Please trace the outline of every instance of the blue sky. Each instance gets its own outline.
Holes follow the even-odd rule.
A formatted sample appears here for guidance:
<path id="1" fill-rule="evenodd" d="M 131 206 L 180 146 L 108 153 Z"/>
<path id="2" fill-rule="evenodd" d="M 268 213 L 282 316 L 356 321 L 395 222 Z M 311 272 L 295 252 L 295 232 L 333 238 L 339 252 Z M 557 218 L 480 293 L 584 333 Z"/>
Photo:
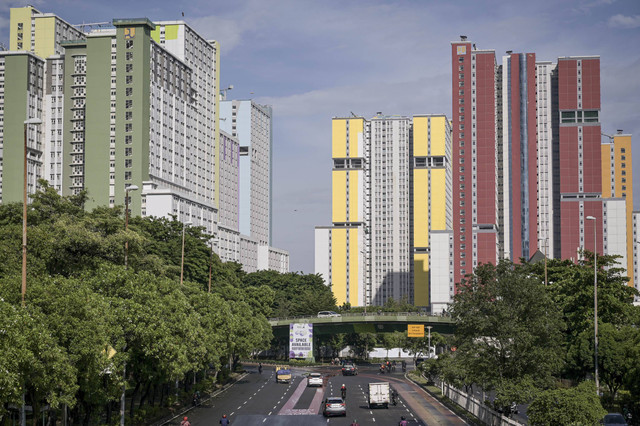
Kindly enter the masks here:
<path id="1" fill-rule="evenodd" d="M 369 118 L 377 112 L 410 116 L 422 113 L 451 113 L 450 42 L 465 34 L 481 49 L 495 49 L 499 61 L 506 50 L 536 53 L 537 59 L 555 61 L 558 56 L 601 55 L 602 131 L 612 135 L 618 128 L 634 135 L 635 209 L 640 209 L 640 54 L 640 2 L 636 0 L 538 1 L 419 1 L 415 0 L 379 1 L 236 0 L 230 1 L 110 1 L 32 0 L 28 2 L 0 0 L 0 40 L 8 44 L 9 8 L 30 3 L 42 11 L 55 13 L 73 24 L 108 21 L 114 18 L 147 17 L 153 20 L 183 19 L 207 38 L 219 40 L 222 48 L 221 69 L 222 86 L 234 85 L 227 98 L 255 100 L 273 105 L 274 117 L 273 206 L 274 246 L 290 251 L 292 271 L 314 272 L 314 226 L 331 224 L 331 117 L 355 113 Z"/>

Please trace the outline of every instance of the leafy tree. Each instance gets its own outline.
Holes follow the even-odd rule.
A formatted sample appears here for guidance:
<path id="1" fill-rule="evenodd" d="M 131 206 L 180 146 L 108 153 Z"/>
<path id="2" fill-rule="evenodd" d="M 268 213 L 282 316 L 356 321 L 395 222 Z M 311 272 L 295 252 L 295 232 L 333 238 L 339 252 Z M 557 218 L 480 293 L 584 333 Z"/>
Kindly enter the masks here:
<path id="1" fill-rule="evenodd" d="M 567 353 L 565 368 L 565 375 L 575 379 L 583 379 L 591 375 L 593 368 L 594 277 L 593 253 L 586 251 L 582 261 L 575 263 L 568 260 L 550 260 L 548 264 L 549 285 L 545 288 L 550 292 L 554 304 L 561 310 L 566 327 L 564 336 Z M 628 278 L 622 275 L 624 271 L 617 263 L 618 256 L 605 255 L 597 257 L 598 273 L 598 318 L 600 324 L 609 323 L 618 326 L 637 324 L 635 320 L 639 307 L 634 307 L 632 303 L 637 291 L 627 285 Z M 542 279 L 545 269 L 539 264 L 528 264 L 524 266 L 530 273 L 535 274 Z M 591 336 L 591 347 L 588 343 L 589 332 Z"/>
<path id="2" fill-rule="evenodd" d="M 573 425 L 591 425 L 596 424 L 602 419 L 606 412 L 603 408 L 597 395 L 594 383 L 589 381 L 580 383 L 578 386 L 568 389 L 552 389 L 540 392 L 534 399 L 527 411 L 530 424 L 536 426 L 556 425 L 560 424 Z"/>
<path id="3" fill-rule="evenodd" d="M 495 389 L 503 380 L 516 380 L 528 377 L 539 386 L 546 386 L 553 382 L 553 374 L 559 372 L 562 365 L 562 323 L 559 310 L 555 307 L 540 280 L 529 275 L 526 269 L 503 260 L 498 266 L 486 264 L 480 266 L 460 284 L 451 309 L 452 316 L 456 322 L 455 344 L 457 348 L 454 363 L 459 364 L 464 363 L 473 383 L 478 383 L 486 390 Z"/>
<path id="4" fill-rule="evenodd" d="M 383 346 L 387 351 L 387 358 L 388 356 L 388 351 L 394 348 L 400 348 L 404 346 L 406 339 L 406 335 L 402 332 L 396 331 L 392 333 L 384 333 L 381 339 L 378 339 L 383 342 Z"/>
<path id="5" fill-rule="evenodd" d="M 375 333 L 356 333 L 354 334 L 348 334 L 346 338 L 347 344 L 351 346 L 351 349 L 356 357 L 363 359 L 367 359 L 368 357 L 369 349 L 374 347 L 378 343 L 377 338 Z"/>
<path id="6" fill-rule="evenodd" d="M 2 373 L 0 377 L 0 402 L 0 412 L 6 409 L 5 403 L 22 404 L 22 395 L 25 395 L 27 404 L 33 405 L 34 412 L 38 412 L 44 403 L 56 408 L 63 404 L 74 405 L 74 395 L 78 387 L 74 380 L 76 371 L 63 347 L 57 344 L 56 339 L 47 328 L 46 318 L 38 309 L 28 306 L 24 308 L 0 299 L 0 328 L 2 335 L 0 342 L 0 366 Z M 33 425 L 37 425 L 37 416 L 34 416 Z M 1 290 L 6 291 L 5 282 Z"/>
<path id="7" fill-rule="evenodd" d="M 637 327 L 627 326 L 617 327 L 609 323 L 603 323 L 599 325 L 598 335 L 598 353 L 599 375 L 603 383 L 606 384 L 614 399 L 618 391 L 624 383 L 626 378 L 638 363 L 638 355 L 640 355 L 640 332 Z"/>

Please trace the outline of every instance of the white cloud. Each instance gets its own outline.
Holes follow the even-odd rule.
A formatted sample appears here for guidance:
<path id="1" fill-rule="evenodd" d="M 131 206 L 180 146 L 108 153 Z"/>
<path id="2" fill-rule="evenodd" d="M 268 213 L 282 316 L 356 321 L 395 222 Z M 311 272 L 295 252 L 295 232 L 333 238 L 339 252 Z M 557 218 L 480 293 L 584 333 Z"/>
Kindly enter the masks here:
<path id="1" fill-rule="evenodd" d="M 238 22 L 230 19 L 226 19 L 216 16 L 203 16 L 203 17 L 192 19 L 189 22 L 199 34 L 203 35 L 206 39 L 215 39 L 220 43 L 222 52 L 226 53 L 232 50 L 241 43 L 243 31 Z"/>
<path id="2" fill-rule="evenodd" d="M 640 15 L 632 15 L 628 16 L 621 14 L 617 14 L 610 17 L 607 24 L 611 27 L 620 28 L 618 27 L 627 28 L 636 28 L 640 27 Z"/>

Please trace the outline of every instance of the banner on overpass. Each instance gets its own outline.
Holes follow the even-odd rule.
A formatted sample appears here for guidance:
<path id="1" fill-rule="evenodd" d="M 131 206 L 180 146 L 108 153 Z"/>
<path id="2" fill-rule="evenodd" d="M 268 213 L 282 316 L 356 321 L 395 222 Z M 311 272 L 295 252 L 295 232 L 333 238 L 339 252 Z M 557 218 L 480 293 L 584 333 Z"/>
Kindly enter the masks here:
<path id="1" fill-rule="evenodd" d="M 292 323 L 290 326 L 290 345 L 289 358 L 309 358 L 313 357 L 313 324 L 309 323 Z"/>
<path id="2" fill-rule="evenodd" d="M 424 337 L 425 335 L 424 328 L 424 324 L 408 324 L 408 332 L 407 336 L 410 337 Z"/>

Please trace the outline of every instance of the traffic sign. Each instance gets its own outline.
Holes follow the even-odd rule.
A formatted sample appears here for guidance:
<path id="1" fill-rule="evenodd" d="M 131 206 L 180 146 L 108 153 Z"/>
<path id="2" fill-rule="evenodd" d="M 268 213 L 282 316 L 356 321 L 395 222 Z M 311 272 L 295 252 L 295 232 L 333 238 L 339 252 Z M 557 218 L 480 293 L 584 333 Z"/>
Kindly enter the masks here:
<path id="1" fill-rule="evenodd" d="M 424 337 L 425 335 L 424 328 L 424 324 L 408 324 L 408 337 Z"/>

